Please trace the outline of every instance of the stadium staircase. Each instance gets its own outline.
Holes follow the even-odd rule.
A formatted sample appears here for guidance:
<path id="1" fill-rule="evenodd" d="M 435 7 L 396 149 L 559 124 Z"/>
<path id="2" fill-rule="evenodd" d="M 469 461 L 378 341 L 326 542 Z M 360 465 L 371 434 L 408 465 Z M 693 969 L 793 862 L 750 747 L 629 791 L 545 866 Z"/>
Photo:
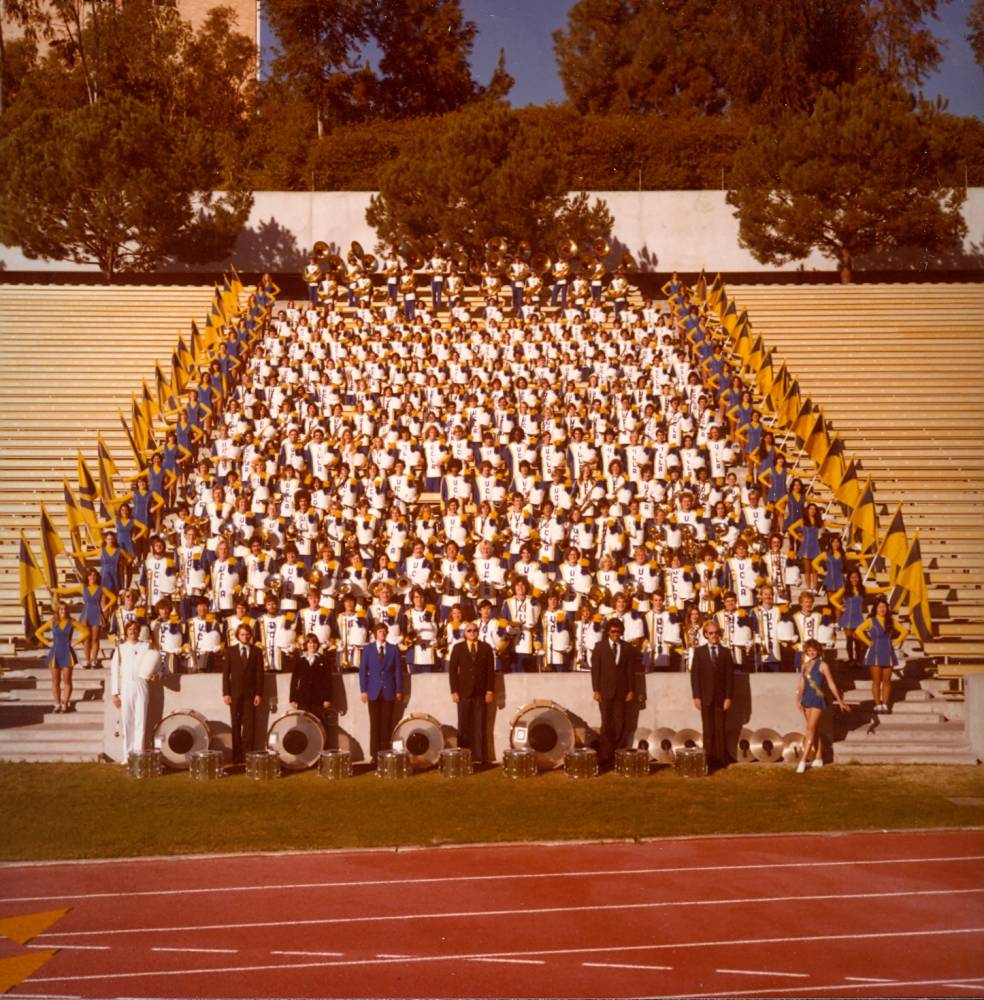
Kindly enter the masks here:
<path id="1" fill-rule="evenodd" d="M 131 393 L 141 393 L 143 379 L 153 388 L 155 360 L 167 371 L 179 334 L 187 341 L 192 318 L 202 324 L 214 295 L 210 286 L 98 286 L 0 285 L 0 616 L 0 751 L 0 759 L 61 760 L 97 759 L 101 751 L 104 671 L 74 670 L 77 711 L 55 716 L 42 653 L 16 649 L 24 630 L 19 598 L 18 550 L 20 531 L 24 529 L 36 558 L 40 556 L 38 541 L 39 502 L 44 502 L 65 544 L 69 538 L 63 502 L 63 477 L 75 488 L 77 481 L 77 450 L 81 450 L 91 471 L 96 474 L 96 436 L 100 431 L 124 477 L 136 470 L 118 415 L 120 409 L 129 417 Z M 59 556 L 59 569 L 70 570 L 68 558 Z"/>
<path id="2" fill-rule="evenodd" d="M 927 642 L 906 641 L 905 672 L 896 685 L 898 701 L 891 716 L 871 716 L 872 700 L 862 671 L 838 671 L 857 710 L 843 722 L 845 740 L 835 745 L 838 760 L 975 762 L 966 737 L 961 679 L 968 673 L 984 671 L 984 453 L 979 432 L 984 418 L 984 286 L 977 284 L 899 284 L 895 285 L 728 285 L 739 309 L 746 308 L 754 331 L 774 353 L 775 368 L 785 361 L 790 374 L 822 410 L 857 462 L 859 480 L 871 474 L 880 522 L 883 528 L 900 502 L 909 540 L 918 529 L 936 636 Z"/>

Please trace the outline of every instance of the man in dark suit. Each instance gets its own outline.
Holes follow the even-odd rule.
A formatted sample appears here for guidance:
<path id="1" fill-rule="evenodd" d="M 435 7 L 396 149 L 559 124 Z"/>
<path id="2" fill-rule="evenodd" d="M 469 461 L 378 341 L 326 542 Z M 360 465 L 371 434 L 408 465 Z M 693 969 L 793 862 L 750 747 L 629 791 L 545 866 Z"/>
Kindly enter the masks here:
<path id="1" fill-rule="evenodd" d="M 398 646 L 387 642 L 388 625 L 381 621 L 374 627 L 374 640 L 363 648 L 359 666 L 361 701 L 368 704 L 370 723 L 370 737 L 369 754 L 371 761 L 375 764 L 382 740 L 384 749 L 388 748 L 396 719 L 396 704 L 402 700 L 403 677 Z"/>
<path id="2" fill-rule="evenodd" d="M 493 703 L 495 687 L 494 652 L 491 645 L 478 639 L 478 624 L 470 621 L 464 628 L 465 639 L 454 646 L 451 652 L 449 664 L 449 675 L 452 700 L 457 704 L 459 746 L 470 749 L 473 763 L 477 766 L 484 764 L 485 736 L 485 705 Z"/>
<path id="3" fill-rule="evenodd" d="M 703 744 L 709 767 L 725 766 L 728 762 L 725 740 L 725 715 L 732 705 L 735 665 L 729 650 L 720 644 L 720 628 L 716 621 L 707 621 L 703 629 L 707 644 L 695 649 L 691 672 L 691 682 L 694 705 L 701 713 L 703 736 Z"/>
<path id="4" fill-rule="evenodd" d="M 601 746 L 600 761 L 607 764 L 612 762 L 615 749 L 621 746 L 624 737 L 626 705 L 634 699 L 634 674 L 637 668 L 637 656 L 635 648 L 622 640 L 623 625 L 620 619 L 612 618 L 606 625 L 606 637 L 598 641 L 592 650 L 591 661 L 592 686 L 594 700 L 599 703 L 601 718 Z"/>
<path id="5" fill-rule="evenodd" d="M 222 678 L 223 701 L 231 708 L 232 754 L 233 764 L 243 764 L 245 751 L 254 750 L 255 709 L 261 704 L 264 680 L 262 652 L 252 644 L 252 627 L 243 621 L 236 630 L 236 641 L 225 651 Z"/>

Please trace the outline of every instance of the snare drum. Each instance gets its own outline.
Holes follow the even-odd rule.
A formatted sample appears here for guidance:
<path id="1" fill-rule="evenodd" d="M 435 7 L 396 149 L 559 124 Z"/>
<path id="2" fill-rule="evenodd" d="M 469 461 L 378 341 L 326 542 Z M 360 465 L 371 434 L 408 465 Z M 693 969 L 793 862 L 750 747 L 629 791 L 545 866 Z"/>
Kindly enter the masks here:
<path id="1" fill-rule="evenodd" d="M 503 774 L 507 777 L 515 779 L 523 779 L 535 777 L 538 772 L 535 751 L 527 749 L 507 748 L 502 751 L 502 762 Z"/>
<path id="2" fill-rule="evenodd" d="M 624 777 L 644 777 L 649 775 L 650 767 L 650 757 L 648 749 L 636 748 L 622 748 L 615 751 L 614 760 L 615 772 Z"/>
<path id="3" fill-rule="evenodd" d="M 599 771 L 597 751 L 590 748 L 579 748 L 565 752 L 564 766 L 567 777 L 575 780 L 586 778 L 596 777 Z"/>
<path id="4" fill-rule="evenodd" d="M 279 757 L 276 753 L 268 751 L 256 751 L 245 754 L 245 769 L 246 777 L 255 780 L 269 780 L 281 777 L 281 769 Z"/>
<path id="5" fill-rule="evenodd" d="M 699 777 L 707 775 L 708 771 L 706 756 L 704 750 L 696 747 L 685 747 L 675 750 L 674 772 L 683 777 Z"/>
<path id="6" fill-rule="evenodd" d="M 410 754 L 404 750 L 382 750 L 378 752 L 376 777 L 384 779 L 400 779 L 409 778 L 413 772 Z"/>
<path id="7" fill-rule="evenodd" d="M 473 773 L 471 750 L 467 748 L 449 748 L 441 751 L 439 759 L 439 766 L 440 772 L 443 777 L 451 779 L 469 776 Z"/>
<path id="8" fill-rule="evenodd" d="M 128 776 L 137 779 L 142 779 L 160 776 L 163 771 L 163 756 L 160 750 L 155 749 L 133 752 L 129 753 L 127 762 Z"/>
<path id="9" fill-rule="evenodd" d="M 327 780 L 337 780 L 352 777 L 352 768 L 351 755 L 348 750 L 333 749 L 324 751 L 320 754 L 319 776 Z"/>
<path id="10" fill-rule="evenodd" d="M 190 757 L 190 775 L 193 780 L 212 780 L 222 777 L 223 756 L 221 750 L 204 750 L 193 752 Z"/>

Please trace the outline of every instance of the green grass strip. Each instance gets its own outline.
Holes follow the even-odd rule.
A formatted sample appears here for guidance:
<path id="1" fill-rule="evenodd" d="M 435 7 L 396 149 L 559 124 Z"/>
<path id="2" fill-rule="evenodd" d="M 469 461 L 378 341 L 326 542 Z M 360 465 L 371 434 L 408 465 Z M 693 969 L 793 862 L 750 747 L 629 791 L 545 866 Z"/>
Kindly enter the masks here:
<path id="1" fill-rule="evenodd" d="M 509 780 L 497 769 L 452 782 L 431 771 L 403 781 L 383 781 L 368 773 L 334 783 L 309 772 L 258 783 L 237 775 L 210 782 L 194 782 L 183 772 L 141 782 L 128 778 L 123 767 L 104 764 L 30 764 L 0 763 L 0 859 L 7 861 L 232 852 L 325 849 L 518 841 L 918 828 L 984 825 L 983 805 L 952 803 L 951 798 L 984 800 L 984 770 L 978 767 L 858 765 L 836 766 L 798 776 L 791 767 L 760 765 L 737 766 L 703 779 L 684 779 L 663 767 L 647 778 L 629 779 L 613 774 L 577 782 L 557 771 L 524 781 Z"/>

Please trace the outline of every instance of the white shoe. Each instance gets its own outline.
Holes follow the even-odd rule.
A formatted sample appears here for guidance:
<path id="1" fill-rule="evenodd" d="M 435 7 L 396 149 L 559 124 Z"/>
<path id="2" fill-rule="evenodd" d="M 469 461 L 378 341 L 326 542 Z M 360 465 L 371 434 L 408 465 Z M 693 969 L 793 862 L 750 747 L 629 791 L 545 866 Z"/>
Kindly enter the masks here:
<path id="1" fill-rule="evenodd" d="M 63 712 L 63 706 L 61 703 L 57 703 L 54 707 L 54 714 L 59 714 Z"/>
<path id="2" fill-rule="evenodd" d="M 824 766 L 824 761 L 820 758 L 816 758 L 812 761 L 811 766 L 813 768 L 820 768 Z"/>
<path id="3" fill-rule="evenodd" d="M 807 768 L 807 764 L 805 760 L 801 760 L 797 766 L 796 771 L 797 774 L 801 774 L 806 773 Z"/>

